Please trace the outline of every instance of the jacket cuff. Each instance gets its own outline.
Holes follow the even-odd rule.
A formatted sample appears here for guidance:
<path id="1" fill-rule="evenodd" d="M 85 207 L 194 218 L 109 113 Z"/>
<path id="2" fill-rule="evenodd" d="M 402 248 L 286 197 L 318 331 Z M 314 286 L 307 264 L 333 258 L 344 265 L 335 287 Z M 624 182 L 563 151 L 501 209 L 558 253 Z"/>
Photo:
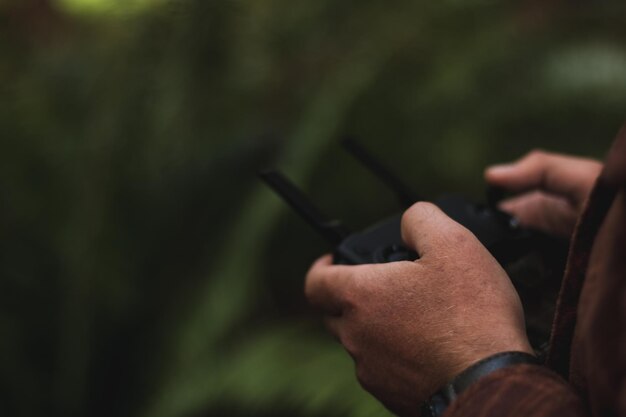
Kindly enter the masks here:
<path id="1" fill-rule="evenodd" d="M 429 398 L 423 405 L 421 411 L 421 417 L 440 417 L 449 405 L 455 401 L 459 395 L 480 379 L 494 372 L 507 367 L 522 364 L 533 364 L 538 365 L 539 361 L 535 356 L 525 352 L 511 351 L 513 352 L 501 352 L 485 358 L 471 365 Z"/>
<path id="2" fill-rule="evenodd" d="M 585 406 L 568 383 L 557 374 L 546 367 L 529 364 L 520 364 L 496 371 L 482 378 L 473 384 L 458 397 L 444 412 L 443 417 L 494 417 L 498 416 L 517 417 L 530 417 L 565 416 L 580 417 L 587 416 Z"/>

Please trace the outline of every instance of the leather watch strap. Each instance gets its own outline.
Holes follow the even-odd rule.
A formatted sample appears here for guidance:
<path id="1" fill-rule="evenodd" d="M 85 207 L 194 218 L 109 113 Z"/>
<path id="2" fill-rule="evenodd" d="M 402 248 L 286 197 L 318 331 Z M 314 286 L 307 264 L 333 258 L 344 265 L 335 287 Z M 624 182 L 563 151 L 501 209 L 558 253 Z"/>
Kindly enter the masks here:
<path id="1" fill-rule="evenodd" d="M 458 396 L 462 392 L 479 379 L 497 370 L 510 366 L 520 364 L 540 364 L 539 360 L 533 355 L 523 352 L 502 352 L 481 360 L 469 367 L 429 398 L 423 405 L 421 411 L 421 417 L 438 417 L 442 415 L 446 409 Z"/>

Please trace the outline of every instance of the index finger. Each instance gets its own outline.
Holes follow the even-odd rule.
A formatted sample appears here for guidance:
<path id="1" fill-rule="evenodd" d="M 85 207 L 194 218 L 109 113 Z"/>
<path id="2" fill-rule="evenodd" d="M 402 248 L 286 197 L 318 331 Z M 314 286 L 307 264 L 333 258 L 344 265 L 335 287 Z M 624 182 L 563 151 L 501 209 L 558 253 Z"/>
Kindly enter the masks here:
<path id="1" fill-rule="evenodd" d="M 320 309 L 329 314 L 340 315 L 347 305 L 346 296 L 352 277 L 351 266 L 337 265 L 332 264 L 332 255 L 325 255 L 313 263 L 306 276 L 304 289 L 306 297 L 311 305 Z"/>
<path id="2" fill-rule="evenodd" d="M 597 161 L 584 158 L 555 154 L 539 150 L 535 150 L 514 163 L 489 167 L 485 172 L 485 178 L 491 184 L 503 187 L 514 192 L 519 192 L 537 189 L 553 194 L 566 197 L 571 200 L 578 201 L 585 199 L 585 190 L 589 190 L 600 172 L 602 164 Z"/>

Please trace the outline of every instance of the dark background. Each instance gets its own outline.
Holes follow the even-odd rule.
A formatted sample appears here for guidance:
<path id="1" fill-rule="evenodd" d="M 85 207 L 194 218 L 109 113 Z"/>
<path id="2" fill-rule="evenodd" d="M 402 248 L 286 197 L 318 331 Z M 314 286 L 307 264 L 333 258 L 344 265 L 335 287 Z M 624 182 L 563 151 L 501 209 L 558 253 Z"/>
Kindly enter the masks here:
<path id="1" fill-rule="evenodd" d="M 326 210 L 357 229 L 399 209 L 391 194 L 343 152 L 337 142 L 344 133 L 354 134 L 420 192 L 432 198 L 442 192 L 461 191 L 479 200 L 483 195 L 482 171 L 487 164 L 516 159 L 534 147 L 601 158 L 626 114 L 626 4 L 622 1 L 475 1 L 179 0 L 175 1 L 0 0 L 0 369 L 0 414 L 4 416 L 363 416 L 387 414 L 356 384 L 350 359 L 323 330 L 318 315 L 308 309 L 302 295 L 302 280 L 310 262 L 329 247 L 257 180 L 256 170 L 276 165 L 291 176 Z"/>

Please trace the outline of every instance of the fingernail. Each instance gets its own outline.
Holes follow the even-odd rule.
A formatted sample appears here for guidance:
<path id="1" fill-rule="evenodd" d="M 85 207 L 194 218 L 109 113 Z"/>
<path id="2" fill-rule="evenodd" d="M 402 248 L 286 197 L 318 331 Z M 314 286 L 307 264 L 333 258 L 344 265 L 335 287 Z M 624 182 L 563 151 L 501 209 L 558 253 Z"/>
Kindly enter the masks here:
<path id="1" fill-rule="evenodd" d="M 509 172 L 513 170 L 514 166 L 515 165 L 509 164 L 500 164 L 498 165 L 494 165 L 490 167 L 486 170 L 487 175 L 499 176 L 508 174 Z"/>

